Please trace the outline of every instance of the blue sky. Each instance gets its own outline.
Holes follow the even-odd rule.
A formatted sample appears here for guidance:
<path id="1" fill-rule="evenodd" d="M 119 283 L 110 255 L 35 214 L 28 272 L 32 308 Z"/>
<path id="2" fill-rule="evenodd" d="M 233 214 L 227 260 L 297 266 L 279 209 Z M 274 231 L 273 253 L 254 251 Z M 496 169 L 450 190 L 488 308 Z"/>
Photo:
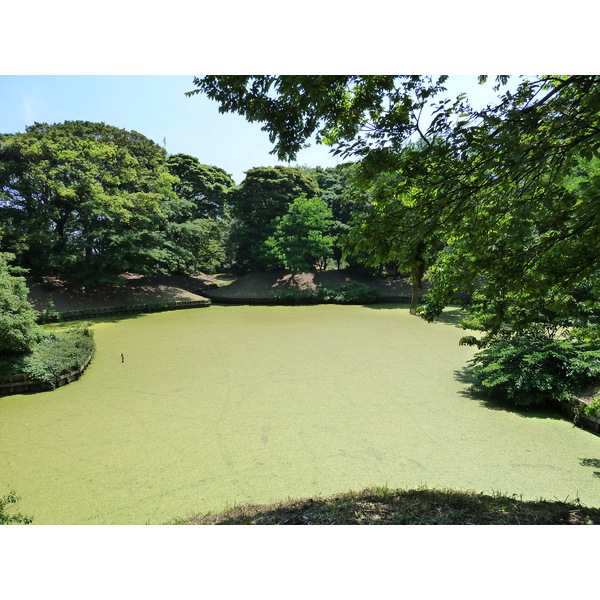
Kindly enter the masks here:
<path id="1" fill-rule="evenodd" d="M 254 167 L 280 164 L 270 152 L 272 145 L 258 123 L 247 123 L 243 117 L 232 114 L 219 114 L 217 103 L 201 95 L 186 97 L 185 92 L 194 89 L 192 75 L 138 75 L 0 75 L 0 133 L 20 133 L 35 122 L 58 123 L 67 120 L 84 120 L 104 123 L 125 129 L 138 131 L 160 145 L 166 140 L 166 149 L 170 154 L 185 153 L 197 157 L 201 163 L 222 167 L 239 183 L 243 180 L 245 171 Z M 493 100 L 492 83 L 481 86 L 476 85 L 476 76 L 451 76 L 447 92 L 453 97 L 466 90 L 478 105 Z M 339 159 L 331 155 L 327 147 L 314 145 L 299 153 L 296 164 L 328 167 L 340 163 Z"/>

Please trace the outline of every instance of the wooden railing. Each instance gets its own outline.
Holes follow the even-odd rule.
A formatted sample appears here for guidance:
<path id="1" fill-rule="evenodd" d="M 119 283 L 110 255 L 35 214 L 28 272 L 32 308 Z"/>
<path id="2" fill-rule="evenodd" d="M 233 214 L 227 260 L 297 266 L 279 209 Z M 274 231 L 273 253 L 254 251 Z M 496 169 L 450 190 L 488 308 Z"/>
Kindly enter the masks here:
<path id="1" fill-rule="evenodd" d="M 38 315 L 38 321 L 43 322 L 68 321 L 103 316 L 151 312 L 157 312 L 210 306 L 211 302 L 209 298 L 199 300 L 178 300 L 159 303 L 144 303 L 123 305 L 107 307 L 90 308 L 58 312 L 54 312 L 49 315 L 43 312 Z"/>
<path id="2" fill-rule="evenodd" d="M 31 392 L 44 391 L 52 388 L 52 386 L 42 382 L 29 379 L 28 374 L 15 374 L 8 377 L 8 381 L 4 383 L 0 383 L 0 395 L 5 395 Z M 55 382 L 55 387 L 60 387 L 79 379 L 89 364 L 93 356 L 93 353 L 88 356 L 83 365 L 76 369 L 60 375 Z"/>
<path id="3" fill-rule="evenodd" d="M 600 434 L 600 417 L 596 416 L 588 415 L 582 412 L 586 405 L 582 400 L 575 399 L 575 402 L 580 406 L 581 410 L 576 410 L 575 407 L 565 403 L 562 404 L 563 412 L 570 417 L 575 419 L 576 412 L 578 413 L 577 420 L 577 424 L 584 428 Z"/>

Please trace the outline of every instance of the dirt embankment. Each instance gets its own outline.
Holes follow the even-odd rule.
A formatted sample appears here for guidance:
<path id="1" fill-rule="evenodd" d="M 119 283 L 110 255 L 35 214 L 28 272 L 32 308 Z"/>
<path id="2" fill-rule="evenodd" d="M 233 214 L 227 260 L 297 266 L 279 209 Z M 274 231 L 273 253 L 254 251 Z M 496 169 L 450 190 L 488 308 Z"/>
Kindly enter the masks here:
<path id="1" fill-rule="evenodd" d="M 45 311 L 50 301 L 54 304 L 54 308 L 59 312 L 94 308 L 102 308 L 136 304 L 170 302 L 181 300 L 202 300 L 206 290 L 228 282 L 233 278 L 222 279 L 202 274 L 191 276 L 159 276 L 147 277 L 125 274 L 120 285 L 91 288 L 74 284 L 54 278 L 47 277 L 42 280 L 26 277 L 30 302 L 37 312 Z"/>
<path id="2" fill-rule="evenodd" d="M 287 272 L 251 273 L 240 277 L 229 285 L 208 291 L 207 295 L 216 302 L 223 301 L 257 301 L 274 299 L 279 292 L 293 290 L 313 290 L 319 285 L 338 291 L 343 286 L 351 282 L 358 282 L 366 284 L 375 289 L 382 300 L 410 301 L 411 293 L 411 286 L 409 281 L 405 279 L 374 279 L 361 277 L 344 270 L 338 271 L 319 271 L 293 275 Z"/>
<path id="3" fill-rule="evenodd" d="M 94 308 L 102 308 L 136 304 L 170 302 L 180 300 L 198 300 L 209 298 L 216 302 L 256 302 L 273 300 L 278 292 L 295 289 L 315 289 L 318 284 L 335 290 L 352 281 L 364 283 L 376 289 L 382 301 L 410 301 L 411 285 L 406 279 L 367 279 L 342 271 L 320 271 L 294 275 L 284 272 L 252 273 L 239 277 L 224 275 L 213 276 L 201 273 L 189 276 L 180 275 L 147 277 L 129 274 L 123 275 L 122 285 L 99 288 L 90 288 L 74 285 L 56 278 L 47 277 L 42 280 L 26 277 L 30 301 L 36 311 L 43 312 L 51 301 L 58 312 Z"/>

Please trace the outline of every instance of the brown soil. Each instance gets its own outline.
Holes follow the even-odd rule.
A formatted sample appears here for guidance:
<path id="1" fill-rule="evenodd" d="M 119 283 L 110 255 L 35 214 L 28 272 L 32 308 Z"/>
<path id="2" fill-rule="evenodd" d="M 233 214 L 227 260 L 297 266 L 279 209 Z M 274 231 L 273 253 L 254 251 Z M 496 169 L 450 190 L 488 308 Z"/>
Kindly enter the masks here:
<path id="1" fill-rule="evenodd" d="M 100 308 L 144 303 L 163 302 L 179 300 L 200 300 L 207 289 L 228 283 L 231 279 L 223 279 L 203 274 L 188 276 L 159 276 L 145 277 L 126 273 L 122 278 L 122 284 L 97 288 L 74 285 L 56 278 L 46 277 L 42 280 L 26 277 L 30 301 L 36 311 L 46 310 L 48 302 L 52 302 L 58 312 L 91 308 Z"/>
<path id="2" fill-rule="evenodd" d="M 46 310 L 48 302 L 53 302 L 55 310 L 62 311 L 119 306 L 133 304 L 187 300 L 198 300 L 208 296 L 216 302 L 224 301 L 273 299 L 278 291 L 292 289 L 313 289 L 320 284 L 332 289 L 340 289 L 344 284 L 354 281 L 365 283 L 376 289 L 383 300 L 409 301 L 411 293 L 410 282 L 405 279 L 371 279 L 363 278 L 342 271 L 320 271 L 294 275 L 285 272 L 265 273 L 251 273 L 238 278 L 234 276 L 198 274 L 190 276 L 179 275 L 146 277 L 132 274 L 123 274 L 121 285 L 93 288 L 75 285 L 56 278 L 46 277 L 41 280 L 26 276 L 30 302 L 36 311 Z"/>
<path id="3" fill-rule="evenodd" d="M 411 295 L 411 286 L 409 281 L 405 279 L 375 279 L 365 278 L 351 274 L 344 270 L 337 271 L 318 271 L 294 275 L 285 272 L 253 273 L 242 276 L 229 285 L 209 292 L 209 296 L 215 300 L 240 299 L 273 299 L 277 292 L 296 289 L 298 290 L 315 289 L 319 284 L 335 290 L 340 289 L 343 285 L 353 281 L 364 283 L 376 289 L 381 298 L 409 300 Z"/>

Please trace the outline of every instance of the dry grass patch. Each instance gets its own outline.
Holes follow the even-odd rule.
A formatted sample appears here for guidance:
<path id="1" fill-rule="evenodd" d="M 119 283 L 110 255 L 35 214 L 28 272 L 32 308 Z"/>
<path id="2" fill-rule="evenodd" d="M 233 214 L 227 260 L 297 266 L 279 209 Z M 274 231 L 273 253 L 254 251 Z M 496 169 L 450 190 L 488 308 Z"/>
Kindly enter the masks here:
<path id="1" fill-rule="evenodd" d="M 324 498 L 311 498 L 264 506 L 248 505 L 238 506 L 219 514 L 208 514 L 185 520 L 176 520 L 175 524 L 210 525 L 495 525 L 580 525 L 600 523 L 600 509 L 585 507 L 577 501 L 571 503 L 556 501 L 527 501 L 499 494 L 489 495 L 448 490 L 419 489 L 415 490 L 390 490 L 386 488 L 371 488 L 358 493 L 351 492 Z"/>

